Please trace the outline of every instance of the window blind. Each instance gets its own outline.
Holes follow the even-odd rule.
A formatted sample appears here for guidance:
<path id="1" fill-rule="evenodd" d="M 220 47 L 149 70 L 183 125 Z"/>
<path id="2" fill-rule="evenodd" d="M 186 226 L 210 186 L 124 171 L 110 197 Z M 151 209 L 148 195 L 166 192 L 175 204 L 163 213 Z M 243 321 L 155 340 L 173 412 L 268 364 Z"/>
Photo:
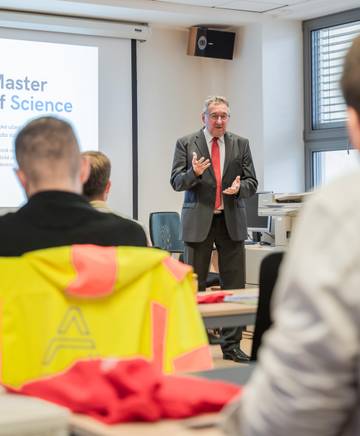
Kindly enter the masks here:
<path id="1" fill-rule="evenodd" d="M 321 29 L 312 31 L 312 87 L 313 91 L 312 96 L 312 124 L 313 129 L 329 128 L 342 126 L 346 119 L 346 106 L 342 96 L 340 85 L 340 80 L 343 67 L 344 57 L 354 38 L 360 34 L 360 21 L 350 23 Z"/>

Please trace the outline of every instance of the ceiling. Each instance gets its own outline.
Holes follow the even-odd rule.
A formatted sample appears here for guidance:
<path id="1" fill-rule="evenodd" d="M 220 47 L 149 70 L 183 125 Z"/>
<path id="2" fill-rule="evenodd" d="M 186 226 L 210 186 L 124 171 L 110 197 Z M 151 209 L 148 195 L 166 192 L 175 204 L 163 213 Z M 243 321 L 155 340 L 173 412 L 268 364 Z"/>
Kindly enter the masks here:
<path id="1" fill-rule="evenodd" d="M 141 23 L 148 23 L 152 25 L 188 27 L 195 25 L 205 25 L 209 27 L 222 27 L 242 25 L 251 22 L 259 22 L 270 21 L 278 18 L 303 20 L 359 7 L 359 0 L 31 0 L 0 0 L 0 8 L 10 10 L 16 10 L 78 16 L 92 17 Z"/>

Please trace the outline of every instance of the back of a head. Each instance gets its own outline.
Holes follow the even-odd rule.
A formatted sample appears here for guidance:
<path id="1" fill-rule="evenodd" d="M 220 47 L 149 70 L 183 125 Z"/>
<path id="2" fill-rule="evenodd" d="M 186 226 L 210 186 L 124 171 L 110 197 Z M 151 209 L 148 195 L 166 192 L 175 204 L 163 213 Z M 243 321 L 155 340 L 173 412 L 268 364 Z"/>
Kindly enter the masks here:
<path id="1" fill-rule="evenodd" d="M 73 130 L 71 126 L 68 122 L 54 117 L 49 116 L 38 118 L 33 120 L 23 127 L 17 135 L 15 141 L 15 153 L 19 169 L 23 171 L 28 178 L 34 185 L 51 184 L 56 184 L 57 180 L 62 180 L 67 179 L 75 181 L 79 173 L 81 160 L 79 146 Z"/>
<path id="2" fill-rule="evenodd" d="M 345 58 L 345 60 L 341 82 L 344 97 L 347 105 L 353 108 L 357 113 L 360 119 L 360 50 L 360 35 L 356 38 L 355 38 Z"/>
<path id="3" fill-rule="evenodd" d="M 88 179 L 83 187 L 83 192 L 86 197 L 90 200 L 96 199 L 104 194 L 108 184 L 110 177 L 111 169 L 111 165 L 110 161 L 107 156 L 103 153 L 99 151 L 88 151 L 81 154 L 88 158 L 90 162 L 90 174 Z"/>

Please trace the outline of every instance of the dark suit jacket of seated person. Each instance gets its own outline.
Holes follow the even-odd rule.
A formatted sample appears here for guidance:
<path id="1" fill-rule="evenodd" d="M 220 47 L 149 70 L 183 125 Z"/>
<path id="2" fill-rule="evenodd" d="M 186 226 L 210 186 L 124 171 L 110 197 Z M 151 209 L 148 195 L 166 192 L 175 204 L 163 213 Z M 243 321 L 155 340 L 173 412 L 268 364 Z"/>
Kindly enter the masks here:
<path id="1" fill-rule="evenodd" d="M 0 256 L 17 256 L 29 251 L 46 248 L 74 244 L 94 244 L 105 246 L 129 245 L 134 246 L 146 246 L 146 236 L 141 226 L 134 222 L 111 213 L 105 214 L 95 210 L 81 194 L 83 184 L 89 175 L 89 164 L 87 159 L 81 157 L 78 142 L 70 124 L 63 120 L 52 117 L 42 117 L 32 121 L 19 132 L 15 141 L 15 152 L 18 165 L 17 175 L 28 197 L 28 202 L 17 211 L 0 217 Z"/>

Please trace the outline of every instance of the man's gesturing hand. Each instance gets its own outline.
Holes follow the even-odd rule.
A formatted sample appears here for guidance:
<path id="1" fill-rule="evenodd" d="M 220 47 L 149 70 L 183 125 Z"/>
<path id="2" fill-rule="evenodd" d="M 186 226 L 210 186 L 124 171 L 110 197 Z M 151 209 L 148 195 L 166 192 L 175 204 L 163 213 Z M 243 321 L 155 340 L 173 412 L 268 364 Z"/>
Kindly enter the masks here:
<path id="1" fill-rule="evenodd" d="M 198 160 L 197 158 L 197 154 L 194 152 L 193 151 L 192 165 L 194 173 L 198 176 L 202 175 L 204 172 L 211 164 L 209 159 L 204 159 L 206 158 L 202 157 Z"/>
<path id="2" fill-rule="evenodd" d="M 240 176 L 237 176 L 234 180 L 231 186 L 232 187 L 229 187 L 224 190 L 223 189 L 223 194 L 230 195 L 235 195 L 239 192 L 240 186 Z"/>

